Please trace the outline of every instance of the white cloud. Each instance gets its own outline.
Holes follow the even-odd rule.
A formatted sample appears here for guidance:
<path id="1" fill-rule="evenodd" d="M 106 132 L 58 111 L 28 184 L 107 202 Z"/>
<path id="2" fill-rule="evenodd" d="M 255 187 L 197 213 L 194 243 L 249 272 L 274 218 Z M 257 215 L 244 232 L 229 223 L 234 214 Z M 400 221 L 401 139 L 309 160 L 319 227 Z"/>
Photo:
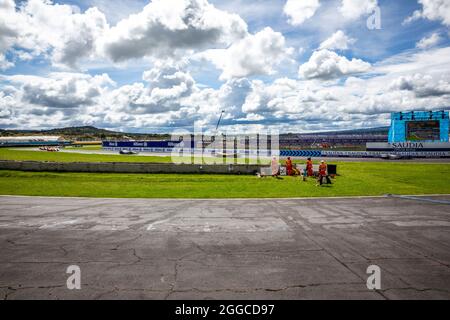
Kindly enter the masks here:
<path id="1" fill-rule="evenodd" d="M 436 75 L 446 72 L 450 72 L 449 68 L 450 62 L 450 47 L 445 47 L 443 48 L 432 48 L 425 51 L 407 52 L 398 54 L 376 64 L 373 69 L 374 73 L 403 75 L 409 75 L 418 73 Z"/>
<path id="2" fill-rule="evenodd" d="M 422 18 L 434 21 L 441 21 L 445 26 L 450 26 L 450 2 L 447 0 L 417 0 L 422 6 L 422 10 L 416 10 L 409 18 L 405 19 L 404 23 L 409 23 L 418 19 Z"/>
<path id="3" fill-rule="evenodd" d="M 60 41 L 54 46 L 53 57 L 54 64 L 59 64 L 73 68 L 77 68 L 77 62 L 82 58 L 95 56 L 98 50 L 96 47 L 96 41 L 109 27 L 106 21 L 105 15 L 96 8 L 90 8 L 83 14 L 75 14 L 71 15 L 71 19 L 66 20 L 65 27 L 65 32 L 61 36 Z"/>
<path id="4" fill-rule="evenodd" d="M 347 50 L 351 44 L 355 43 L 356 39 L 351 38 L 346 35 L 342 30 L 338 30 L 330 37 L 324 41 L 320 44 L 319 49 L 342 50 Z"/>
<path id="5" fill-rule="evenodd" d="M 252 90 L 248 95 L 242 108 L 246 115 L 245 120 L 251 123 L 257 123 L 270 126 L 271 124 L 276 123 L 278 128 L 287 132 L 318 130 L 319 129 L 344 126 L 355 120 L 345 115 L 340 113 L 338 107 L 342 102 L 335 96 L 334 89 L 325 88 L 314 82 L 308 81 L 302 81 L 285 78 L 280 78 L 269 84 L 264 83 L 259 80 L 252 81 Z"/>
<path id="6" fill-rule="evenodd" d="M 429 75 L 424 75 L 419 73 L 414 75 L 402 76 L 392 81 L 390 88 L 394 90 L 403 90 L 410 91 L 414 92 L 415 96 L 421 98 L 428 97 L 432 97 L 446 95 L 450 95 L 450 82 L 446 80 L 437 80 Z"/>
<path id="7" fill-rule="evenodd" d="M 416 45 L 417 48 L 423 49 L 427 49 L 436 45 L 440 42 L 441 38 L 438 33 L 434 33 L 429 36 L 430 37 L 425 37 L 420 40 Z"/>
<path id="8" fill-rule="evenodd" d="M 114 83 L 107 74 L 93 76 L 77 73 L 51 73 L 49 77 L 29 76 L 24 76 L 18 75 L 5 77 L 6 81 L 19 86 L 22 93 L 21 102 L 32 105 L 58 109 L 75 108 L 95 104 L 97 100 L 105 91 L 108 86 L 114 85 Z"/>
<path id="9" fill-rule="evenodd" d="M 303 24 L 304 22 L 312 17 L 320 6 L 319 0 L 287 0 L 283 9 L 284 14 L 288 17 L 288 23 L 295 26 Z"/>
<path id="10" fill-rule="evenodd" d="M 81 13 L 78 7 L 62 4 L 55 4 L 49 0 L 31 0 L 24 2 L 16 9 L 13 0 L 0 0 L 0 55 L 4 54 L 9 51 L 22 53 L 14 56 L 21 60 L 28 60 L 39 55 L 50 56 L 52 61 L 56 65 L 75 68 L 80 59 L 89 57 L 96 54 L 96 41 L 108 27 L 104 14 L 94 8 L 88 9 L 85 13 Z M 15 47 L 23 50 L 13 49 Z"/>
<path id="11" fill-rule="evenodd" d="M 7 121 L 12 121 L 12 120 L 15 116 L 17 112 L 16 106 L 16 100 L 15 93 L 16 95 L 16 90 L 10 90 L 10 92 L 5 92 L 7 91 L 3 89 L 3 91 L 0 91 L 0 120 Z"/>
<path id="12" fill-rule="evenodd" d="M 15 8 L 15 4 L 13 0 L 0 0 L 0 70 L 5 70 L 15 65 L 13 62 L 7 60 L 5 55 L 8 50 L 15 44 L 16 39 L 18 35 L 17 29 L 22 21 L 19 20 L 20 16 L 16 14 Z"/>
<path id="13" fill-rule="evenodd" d="M 345 76 L 369 71 L 371 64 L 360 59 L 353 58 L 349 61 L 345 56 L 340 56 L 334 52 L 325 49 L 323 50 L 315 51 L 310 58 L 309 61 L 303 64 L 299 68 L 299 75 L 306 79 L 315 79 L 328 80 Z"/>
<path id="14" fill-rule="evenodd" d="M 253 81 L 252 86 L 252 90 L 246 99 L 242 109 L 244 112 L 253 114 L 276 111 L 281 109 L 286 105 L 288 101 L 293 99 L 297 100 L 297 96 L 300 89 L 296 80 L 288 79 L 277 79 L 273 84 L 269 85 L 264 84 L 262 81 L 258 80 Z M 290 107 L 288 111 L 295 112 L 295 108 Z"/>
<path id="15" fill-rule="evenodd" d="M 353 20 L 360 18 L 361 16 L 371 12 L 378 5 L 377 0 L 342 0 L 341 6 L 339 9 L 341 13 L 346 19 Z"/>
<path id="16" fill-rule="evenodd" d="M 116 87 L 107 75 L 94 76 L 81 73 L 51 73 L 46 76 L 0 75 L 0 127 L 38 128 L 87 124 L 101 127 L 129 130 L 133 128 L 149 132 L 158 130 L 171 131 L 174 127 L 192 126 L 195 120 L 214 127 L 221 109 L 226 110 L 222 125 L 237 128 L 254 128 L 275 127 L 284 131 L 306 131 L 386 124 L 389 120 L 386 112 L 416 109 L 433 110 L 450 105 L 450 47 L 442 48 L 432 47 L 439 42 L 433 35 L 418 42 L 417 47 L 428 49 L 408 51 L 374 64 L 339 54 L 332 50 L 348 50 L 355 41 L 339 29 L 349 23 L 325 5 L 318 13 L 303 11 L 304 17 L 319 14 L 311 23 L 330 20 L 327 31 L 320 32 L 320 37 L 329 36 L 299 69 L 299 79 L 273 78 L 277 71 L 287 69 L 294 51 L 287 47 L 284 35 L 267 27 L 254 34 L 248 34 L 246 24 L 238 16 L 216 9 L 205 0 L 154 1 L 144 9 L 111 28 L 107 23 L 103 13 L 93 8 L 82 12 L 77 7 L 40 0 L 25 2 L 15 9 L 13 0 L 0 0 L 0 68 L 9 68 L 17 60 L 29 60 L 37 56 L 48 58 L 56 67 L 84 67 L 97 59 L 107 66 L 111 66 L 111 60 L 122 61 L 135 58 L 150 57 L 140 60 L 151 66 L 150 70 L 143 72 L 142 81 Z M 217 89 L 198 84 L 194 79 L 199 73 L 197 64 L 188 65 L 193 53 L 196 58 L 208 59 L 222 72 L 221 77 L 225 82 Z M 372 8 L 376 1 L 343 1 L 341 10 L 347 19 L 356 19 Z M 444 21 L 444 13 L 440 11 L 440 16 L 425 13 L 431 19 Z M 292 45 L 311 48 L 307 43 L 292 41 Z M 255 79 L 257 75 L 273 75 L 263 81 Z M 209 78 L 201 72 L 199 78 L 207 83 Z M 346 81 L 329 81 L 344 77 Z M 335 25 L 332 16 L 341 21 Z M 296 17 L 288 15 L 292 24 Z"/>
<path id="17" fill-rule="evenodd" d="M 171 62 L 159 62 L 151 70 L 144 72 L 143 78 L 148 84 L 138 83 L 123 86 L 111 93 L 111 104 L 116 106 L 116 110 L 128 112 L 135 114 L 148 114 L 179 110 L 182 106 L 182 99 L 191 95 L 197 90 L 195 83 L 190 74 L 182 70 L 179 65 Z"/>
<path id="18" fill-rule="evenodd" d="M 7 60 L 4 54 L 0 54 L 0 70 L 5 70 L 14 66 L 14 63 Z"/>
<path id="19" fill-rule="evenodd" d="M 50 73 L 47 77 L 23 75 L 5 76 L 0 76 L 0 80 L 10 84 L 0 88 L 0 108 L 5 108 L 5 112 L 10 114 L 10 117 L 0 117 L 0 126 L 4 127 L 41 128 L 90 124 L 89 120 L 96 116 L 94 111 L 104 100 L 114 82 L 105 74 L 93 76 L 79 73 L 63 73 Z"/>
<path id="20" fill-rule="evenodd" d="M 281 33 L 273 31 L 270 26 L 253 35 L 249 35 L 243 39 L 236 42 L 227 49 L 223 49 L 209 50 L 197 56 L 207 59 L 224 72 L 219 77 L 224 80 L 234 78 L 246 77 L 256 75 L 267 75 L 274 74 L 276 65 L 277 66 L 294 52 L 292 48 L 286 48 L 285 39 Z"/>
<path id="21" fill-rule="evenodd" d="M 5 69 L 12 66 L 12 61 L 6 62 L 5 54 L 10 50 L 21 49 L 35 57 L 41 55 L 49 57 L 54 66 L 75 69 L 83 61 L 108 58 L 115 62 L 150 56 L 159 58 L 208 48 L 225 47 L 247 35 L 247 24 L 236 14 L 231 14 L 217 9 L 206 0 L 153 0 L 140 12 L 122 20 L 112 28 L 108 25 L 105 15 L 94 6 L 81 13 L 78 7 L 65 4 L 54 3 L 49 0 L 29 0 L 23 3 L 16 9 L 13 0 L 0 0 L 0 51 L 1 67 Z M 17 58 L 27 58 L 23 54 Z"/>
<path id="22" fill-rule="evenodd" d="M 185 69 L 187 65 L 172 62 L 158 63 L 143 75 L 144 83 L 135 83 L 117 88 L 112 88 L 107 78 L 99 76 L 96 83 L 92 76 L 77 74 L 50 74 L 48 78 L 25 76 L 0 76 L 0 80 L 11 82 L 10 86 L 0 88 L 0 126 L 5 127 L 41 127 L 90 124 L 102 127 L 129 130 L 140 129 L 149 132 L 161 130 L 170 131 L 176 127 L 185 126 L 191 129 L 195 120 L 213 128 L 221 109 L 226 110 L 223 126 L 239 129 L 248 128 L 259 130 L 269 127 L 291 132 L 302 131 L 341 129 L 351 127 L 379 126 L 388 124 L 388 112 L 416 109 L 431 110 L 440 109 L 450 104 L 450 48 L 439 48 L 430 50 L 398 55 L 373 66 L 373 75 L 369 78 L 348 77 L 345 82 L 324 82 L 320 81 L 282 78 L 266 83 L 260 80 L 236 79 L 229 80 L 218 89 L 200 88 Z M 32 99 L 26 91 L 33 92 Z M 25 85 L 33 85 L 30 90 Z M 78 103 L 67 104 L 72 100 Z"/>
<path id="23" fill-rule="evenodd" d="M 101 41 L 104 53 L 114 61 L 121 61 L 133 58 L 140 58 L 146 56 L 162 57 L 175 54 L 178 50 L 201 49 L 205 47 L 228 45 L 237 39 L 244 37 L 247 33 L 247 25 L 238 15 L 219 10 L 205 0 L 175 0 L 171 1 L 159 0 L 154 0 L 145 7 L 143 11 L 119 22 L 116 26 L 107 31 Z"/>

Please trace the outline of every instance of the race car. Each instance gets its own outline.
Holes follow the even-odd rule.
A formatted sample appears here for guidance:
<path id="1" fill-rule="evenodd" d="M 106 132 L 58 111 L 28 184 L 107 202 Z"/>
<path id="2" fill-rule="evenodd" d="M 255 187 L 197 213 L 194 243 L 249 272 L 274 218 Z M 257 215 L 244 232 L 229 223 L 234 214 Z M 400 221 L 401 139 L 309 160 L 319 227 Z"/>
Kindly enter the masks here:
<path id="1" fill-rule="evenodd" d="M 123 149 L 125 150 L 120 150 L 119 154 L 126 155 L 131 155 L 138 154 L 138 152 L 130 150 Z"/>

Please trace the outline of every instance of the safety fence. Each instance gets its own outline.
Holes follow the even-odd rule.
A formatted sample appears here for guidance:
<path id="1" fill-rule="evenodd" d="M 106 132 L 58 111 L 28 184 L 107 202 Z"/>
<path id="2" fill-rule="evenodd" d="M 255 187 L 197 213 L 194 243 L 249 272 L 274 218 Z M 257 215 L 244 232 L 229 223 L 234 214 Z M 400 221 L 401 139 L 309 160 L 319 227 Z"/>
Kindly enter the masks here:
<path id="1" fill-rule="evenodd" d="M 209 165 L 189 164 L 159 163 L 141 163 L 119 162 L 50 162 L 0 160 L 0 170 L 40 171 L 61 172 L 93 172 L 116 173 L 175 173 L 226 174 L 256 174 L 260 170 L 260 165 L 226 164 Z"/>

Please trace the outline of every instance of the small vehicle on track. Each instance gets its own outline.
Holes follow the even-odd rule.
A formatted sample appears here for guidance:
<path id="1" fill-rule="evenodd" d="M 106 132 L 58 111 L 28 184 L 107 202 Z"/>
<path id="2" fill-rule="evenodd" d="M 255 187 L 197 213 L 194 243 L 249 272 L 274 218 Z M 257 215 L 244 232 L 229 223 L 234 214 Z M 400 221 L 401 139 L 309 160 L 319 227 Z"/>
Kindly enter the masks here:
<path id="1" fill-rule="evenodd" d="M 59 147 L 43 146 L 38 148 L 40 149 L 38 150 L 43 151 L 54 152 L 58 152 L 60 151 Z"/>
<path id="2" fill-rule="evenodd" d="M 133 155 L 138 154 L 138 152 L 131 150 L 124 149 L 122 150 L 121 151 L 120 149 L 119 154 L 126 155 Z"/>
<path id="3" fill-rule="evenodd" d="M 382 154 L 380 155 L 381 159 L 390 160 L 395 160 L 408 159 L 412 159 L 412 156 L 407 155 L 393 154 Z"/>

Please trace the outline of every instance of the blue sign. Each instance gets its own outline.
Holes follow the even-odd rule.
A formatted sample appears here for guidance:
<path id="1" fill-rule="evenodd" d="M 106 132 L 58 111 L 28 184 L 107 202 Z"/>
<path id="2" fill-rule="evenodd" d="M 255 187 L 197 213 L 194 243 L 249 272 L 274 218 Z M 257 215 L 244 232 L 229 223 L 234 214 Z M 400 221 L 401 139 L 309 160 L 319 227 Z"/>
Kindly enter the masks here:
<path id="1" fill-rule="evenodd" d="M 194 141 L 186 142 L 189 144 L 185 146 L 183 141 L 102 141 L 102 146 L 105 148 L 121 148 L 125 149 L 140 148 L 172 148 L 176 147 L 181 148 L 194 148 Z"/>
<path id="2" fill-rule="evenodd" d="M 285 157 L 321 157 L 322 153 L 320 150 L 280 150 L 280 156 Z"/>

